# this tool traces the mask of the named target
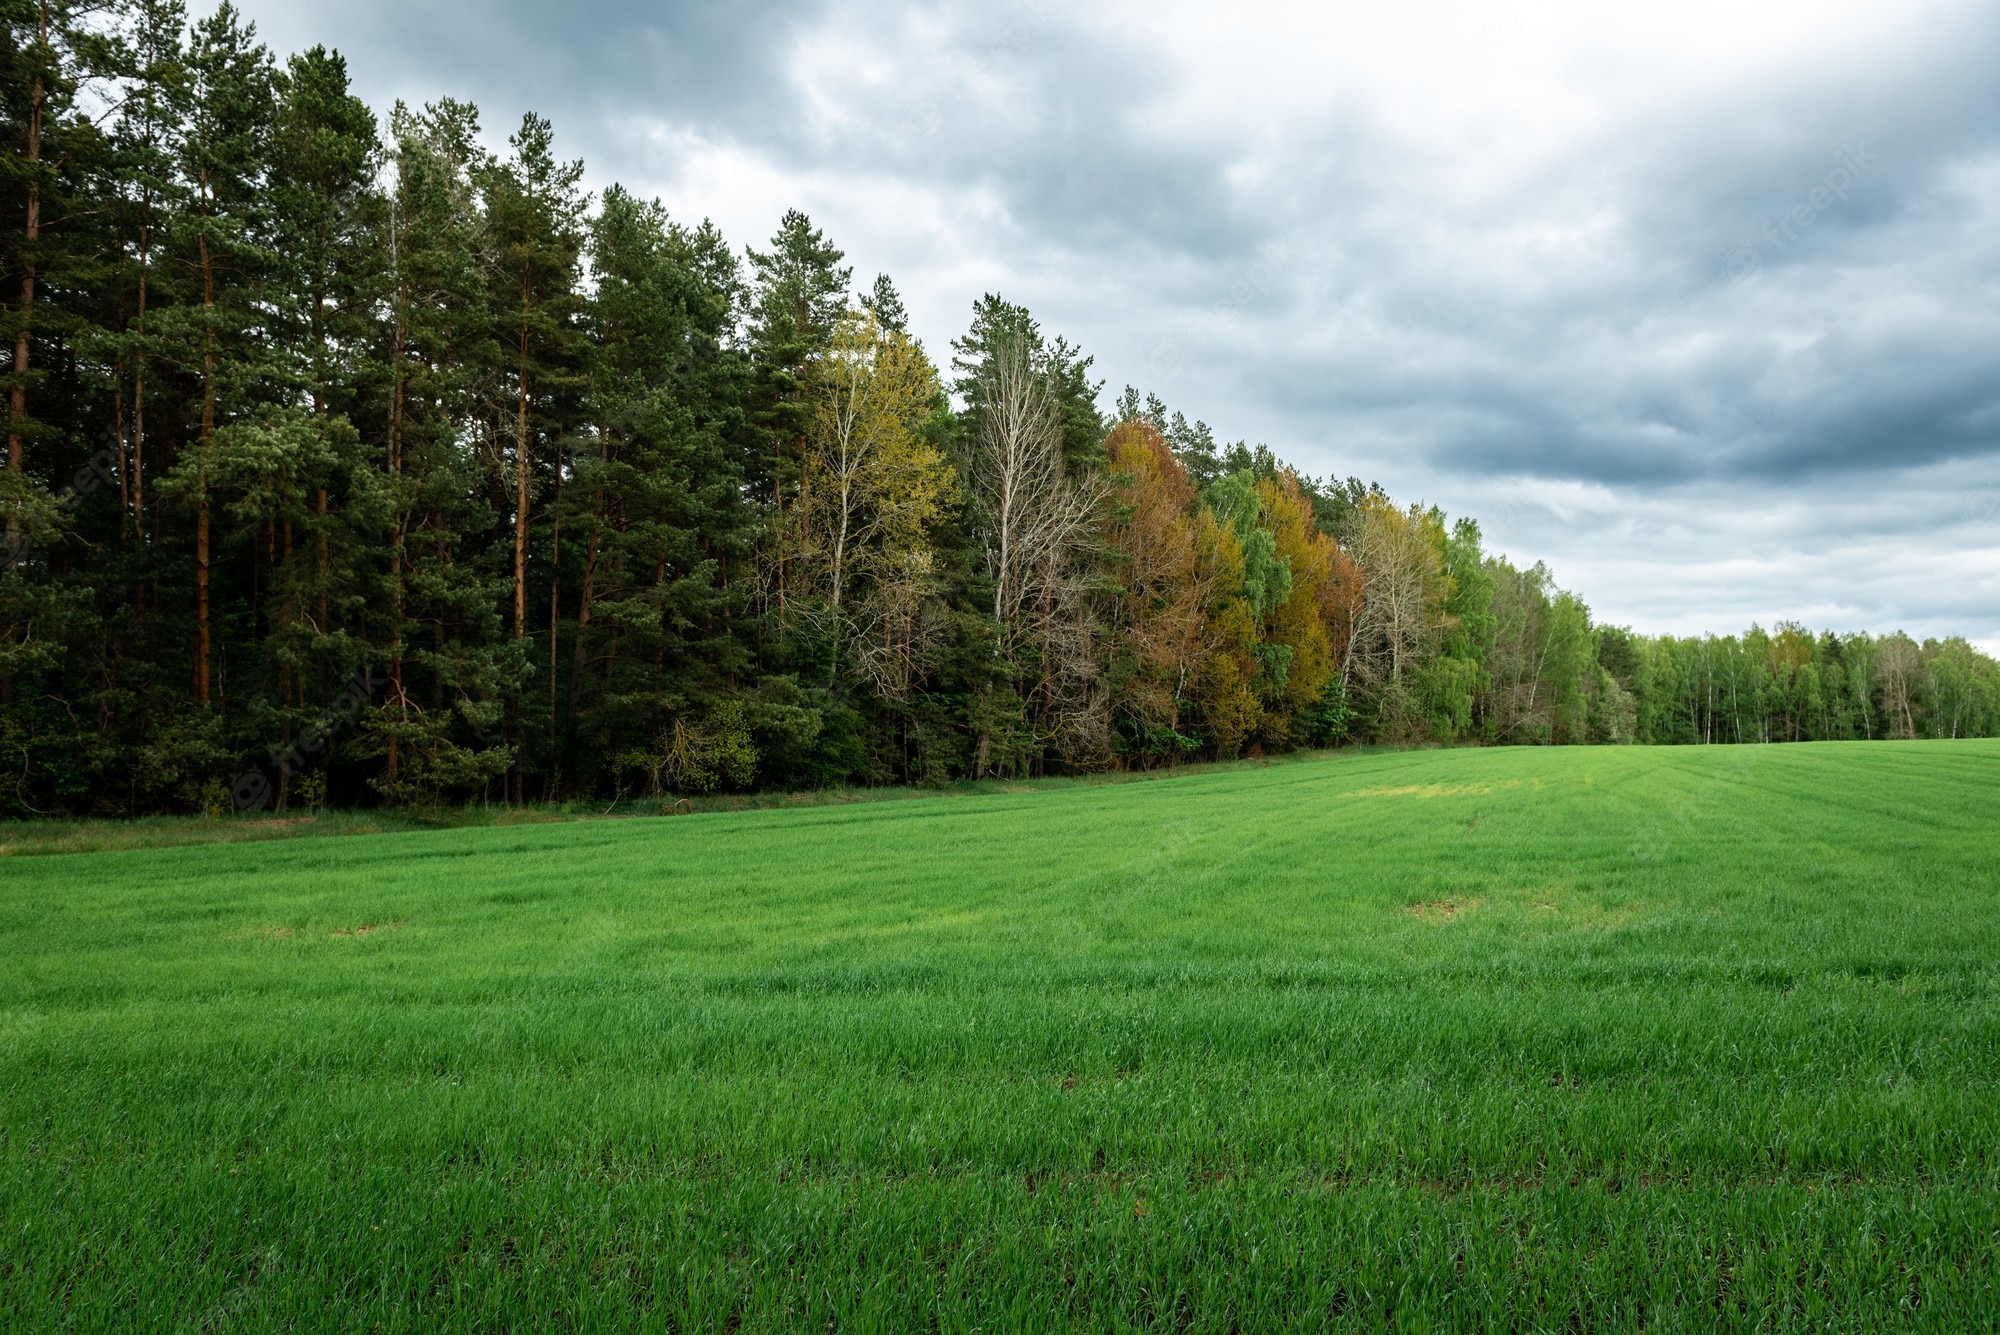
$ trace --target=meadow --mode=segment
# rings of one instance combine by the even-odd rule
[[[1122,785],[1001,788],[931,800],[0,858],[0,1327],[9,1330],[568,1330],[1961,1329],[2000,1320],[2000,742],[1495,750],[1355,754]]]

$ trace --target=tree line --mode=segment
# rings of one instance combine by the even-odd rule
[[[1091,358],[998,295],[983,296],[942,362],[916,341],[888,276],[858,289],[842,252],[803,213],[787,213],[766,246],[742,249],[615,185],[593,198],[536,115],[489,152],[475,107],[448,99],[378,117],[353,95],[343,57],[320,47],[278,61],[229,4],[192,21],[180,0],[0,4],[7,187],[0,211],[9,366],[0,611],[0,807],[13,814],[339,802],[525,801],[1143,767],[1352,742],[1701,743],[2000,733],[2000,668],[1965,642],[1809,634],[1796,626],[1684,641],[1602,626],[1539,565],[1523,571],[1483,547],[1479,527],[1350,478],[1317,480],[1128,389],[1106,408]]]

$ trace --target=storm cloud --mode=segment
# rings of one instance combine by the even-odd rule
[[[786,207],[802,207],[847,250],[859,281],[890,272],[932,350],[944,350],[982,291],[1002,291],[1092,353],[1112,392],[1130,382],[1234,438],[1263,441],[1310,472],[1378,478],[1397,495],[1479,517],[1492,544],[1522,563],[1545,560],[1606,619],[1653,631],[1731,630],[1760,619],[2000,640],[2000,86],[2000,11],[1974,0],[1781,0],[1755,7],[1701,0],[1663,6],[1416,0],[1361,4],[867,4],[830,0],[774,4],[305,3],[251,0],[243,6],[279,51],[325,42],[348,53],[359,91],[377,105],[455,95],[479,102],[496,145],[525,110],[547,113],[596,186],[619,180],[688,218],[713,217],[738,244],[761,242]]]

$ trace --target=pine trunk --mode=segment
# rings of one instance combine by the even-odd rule
[[[26,253],[21,271],[19,321],[12,357],[12,385],[10,389],[7,464],[9,472],[18,475],[25,469],[23,439],[26,422],[26,377],[30,367],[30,336],[37,275],[35,249],[39,239],[41,202],[39,172],[46,86],[38,70],[31,87],[26,146],[27,184],[25,237]],[[11,512],[6,523],[9,549],[17,548],[20,541],[20,516]],[[46,5],[38,8],[40,43],[46,48],[48,37],[48,15]]]
[[[206,230],[208,211],[202,210],[203,230],[198,241],[203,283],[204,331],[203,372],[203,401],[200,432],[201,454],[198,469],[198,504],[196,557],[197,651],[195,690],[197,701],[205,705],[212,700],[212,645],[210,595],[211,571],[211,520],[208,478],[216,416],[216,374],[214,264]],[[205,190],[207,181],[205,173],[201,184]]]
[[[517,640],[525,636],[525,579],[529,526],[529,407],[528,350],[529,332],[524,321],[519,340],[516,464],[516,504],[514,546],[514,635]],[[524,314],[528,297],[524,286],[523,296]]]
[[[392,600],[387,702],[394,702],[407,722],[407,704],[403,684],[403,653],[402,644],[405,604],[403,561],[406,536],[406,517],[398,494],[396,517],[390,555]],[[388,464],[393,488],[400,478],[405,392],[405,329],[399,318],[394,339],[394,378],[392,396]],[[393,785],[399,773],[399,736],[392,731],[387,738],[385,760],[387,781]]]

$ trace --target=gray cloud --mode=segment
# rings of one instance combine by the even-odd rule
[[[737,133],[771,134],[797,119],[796,91],[787,76],[788,35],[818,21],[828,7],[820,0],[787,0],[759,5],[755,14],[721,0],[678,0],[666,5],[629,0],[572,5],[427,0],[420,4],[361,0],[335,7],[274,0],[250,0],[240,5],[274,48],[283,52],[322,42],[345,50],[359,87],[377,99],[423,102],[446,94],[474,99],[490,112],[490,126],[503,130],[530,109],[555,116],[575,141],[594,142],[598,123],[638,109],[685,124]]]
[[[1174,15],[1040,4],[879,6],[836,0],[758,6],[601,4],[567,12],[509,1],[415,7],[357,0],[335,12],[286,0],[245,4],[277,45],[338,44],[370,99],[472,96],[499,132],[530,107],[548,113],[599,184],[619,178],[754,243],[796,202],[848,249],[859,274],[894,273],[931,347],[955,334],[980,290],[1001,289],[1094,353],[1113,388],[1131,381],[1235,437],[1262,439],[1314,472],[1361,473],[1483,519],[1493,540],[1521,560],[1542,559],[1612,618],[1676,631],[1791,615],[2000,641],[2000,500],[2000,403],[2000,13],[1985,5],[1856,0],[1792,41],[1736,31],[1730,11],[1713,7],[1714,49],[1655,56],[1644,43],[1551,56],[1537,12],[1468,7],[1463,68],[1501,83],[1470,91],[1354,12],[1333,39],[1310,30],[1311,9],[1273,15],[1193,52]]]

